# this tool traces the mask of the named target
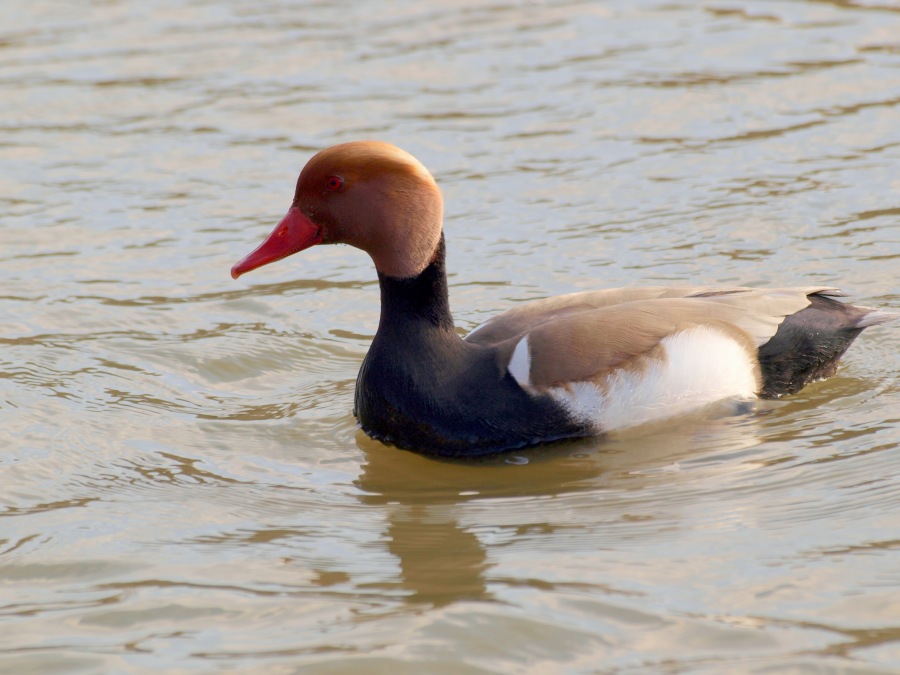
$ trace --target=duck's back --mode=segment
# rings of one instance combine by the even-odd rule
[[[645,287],[580,292],[528,302],[496,316],[470,332],[466,340],[474,344],[494,346],[509,353],[510,365],[521,370],[523,344],[527,344],[528,385],[537,390],[586,381],[600,383],[613,376],[621,367],[655,351],[681,333],[703,327],[745,346],[760,374],[755,393],[769,398],[797,391],[807,383],[833,374],[840,357],[864,327],[891,320],[897,315],[839,302],[840,291],[825,287],[771,288]],[[704,347],[692,343],[692,349],[708,349],[707,358],[722,361],[730,343],[713,339]]]

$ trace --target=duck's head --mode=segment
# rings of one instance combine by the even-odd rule
[[[387,276],[405,278],[416,276],[433,260],[441,235],[443,204],[440,190],[428,170],[410,154],[390,144],[373,141],[361,141],[336,145],[320,152],[310,159],[299,176],[294,200],[288,212],[262,244],[232,267],[231,276],[236,279],[242,274],[320,243],[344,243],[366,251],[372,258],[378,271]]]

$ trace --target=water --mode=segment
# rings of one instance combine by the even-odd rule
[[[382,446],[358,433],[350,413],[355,376],[377,322],[377,285],[367,257],[349,247],[318,248],[232,282],[228,268],[261,240],[289,206],[296,174],[313,151],[337,142],[372,137],[400,144],[429,166],[445,192],[451,299],[462,331],[522,300],[585,288],[637,284],[836,285],[864,304],[900,307],[900,7],[890,2],[603,2],[512,3],[62,2],[10,0],[0,37],[0,318],[0,505],[0,667],[7,672],[601,673],[900,673],[900,369],[897,328],[873,328],[854,346],[837,377],[749,414],[683,421],[655,434],[563,444],[480,464],[443,463]]]

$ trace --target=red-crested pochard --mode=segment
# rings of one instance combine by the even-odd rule
[[[820,287],[770,289],[681,287],[627,288],[580,292],[525,303],[489,320],[460,339],[449,308],[442,223],[442,194],[428,170],[410,154],[387,143],[364,141],[337,145],[316,154],[300,173],[292,207],[266,240],[230,270],[234,277],[318,244],[346,243],[370,254],[379,276],[382,309],[378,328],[357,380],[354,414],[367,435],[402,448],[445,456],[476,456],[564,438],[590,436],[668,418],[729,398],[778,397],[834,373],[839,358],[864,328],[896,318],[895,314],[839,302],[837,289]]]

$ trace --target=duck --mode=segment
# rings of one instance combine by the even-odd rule
[[[410,153],[381,141],[356,141],[331,146],[315,154],[301,170],[290,209],[264,241],[230,269],[233,278],[317,245],[346,244],[368,253],[377,271],[381,305],[378,327],[357,377],[353,412],[362,431],[385,444],[430,455],[461,458],[494,454],[566,439],[597,436],[667,420],[726,401],[750,401],[796,393],[809,383],[833,375],[841,356],[863,329],[898,318],[896,313],[842,302],[837,288],[813,286],[767,289],[746,287],[660,286],[590,290],[525,302],[487,320],[463,338],[457,330],[450,309],[446,268],[442,193],[430,171]]]

